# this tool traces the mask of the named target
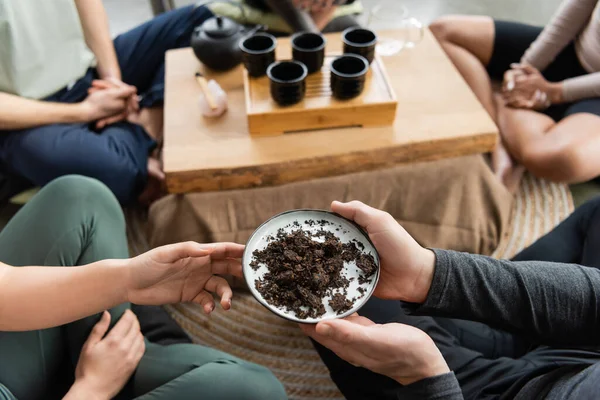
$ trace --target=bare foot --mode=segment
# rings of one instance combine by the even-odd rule
[[[500,140],[496,147],[492,153],[492,169],[494,173],[511,193],[513,193],[517,190],[525,169],[522,165],[518,165],[512,158]]]
[[[165,176],[160,161],[155,158],[150,157],[148,160],[148,179],[146,187],[137,200],[144,205],[148,205],[162,197],[166,194],[165,183]]]
[[[496,106],[497,123],[500,131],[500,139],[492,154],[492,169],[494,173],[511,193],[513,193],[518,189],[520,181],[525,171],[525,168],[517,163],[511,156],[504,145],[502,137],[503,127],[503,112],[505,108],[503,99],[501,95],[496,94],[494,99]]]

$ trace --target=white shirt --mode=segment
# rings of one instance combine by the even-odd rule
[[[0,0],[0,91],[34,99],[41,99],[54,93],[85,75],[88,68],[95,65],[95,57],[86,46],[81,25],[74,0]]]

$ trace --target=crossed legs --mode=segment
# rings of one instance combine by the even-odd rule
[[[510,188],[515,186],[519,179],[522,171],[512,163],[512,159],[526,168],[538,177],[569,183],[585,181],[600,175],[600,159],[592,156],[600,151],[600,116],[582,112],[573,114],[557,122],[544,114],[535,111],[505,107],[500,98],[494,95],[494,87],[486,68],[491,60],[494,48],[495,32],[494,22],[490,17],[472,16],[447,16],[433,22],[430,28],[451,60],[455,65],[484,107],[500,128],[501,140],[492,157],[492,167],[499,178]]]

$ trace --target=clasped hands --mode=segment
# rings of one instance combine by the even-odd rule
[[[519,108],[535,110],[543,110],[554,104],[562,102],[562,87],[561,83],[548,82],[537,68],[527,64],[511,64],[511,69],[505,72],[502,87],[502,95],[505,105],[515,108]]]
[[[136,123],[139,110],[139,98],[137,94],[137,90],[135,86],[129,85],[114,77],[105,77],[107,78],[93,80],[91,87],[88,90],[88,95],[84,101],[79,104],[82,110],[84,120],[88,122],[95,122],[96,129],[102,129],[109,125],[124,120]]]

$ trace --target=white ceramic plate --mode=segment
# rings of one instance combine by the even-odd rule
[[[253,296],[265,307],[279,316],[300,323],[315,323],[325,319],[342,318],[357,312],[366,302],[372,294],[379,278],[379,270],[380,262],[378,253],[365,232],[353,222],[331,212],[320,210],[294,210],[279,214],[266,221],[255,231],[247,242],[242,261],[245,280]],[[301,229],[306,231],[315,232],[322,229],[333,233],[343,244],[355,240],[361,243],[364,247],[363,252],[372,255],[377,266],[376,276],[368,282],[359,285],[358,279],[360,270],[356,266],[355,262],[345,263],[343,274],[348,278],[353,277],[348,288],[347,299],[358,298],[351,310],[338,315],[328,304],[330,297],[326,297],[323,301],[326,311],[324,315],[318,318],[298,319],[293,311],[289,311],[269,304],[256,289],[255,284],[267,271],[267,267],[263,263],[256,271],[249,266],[253,259],[253,251],[266,249],[269,242],[267,238],[276,236],[280,227],[287,232],[300,228],[293,223],[299,224]],[[324,225],[316,224],[312,226],[307,222],[324,220],[330,223]],[[358,290],[359,286],[366,290],[362,296]]]

